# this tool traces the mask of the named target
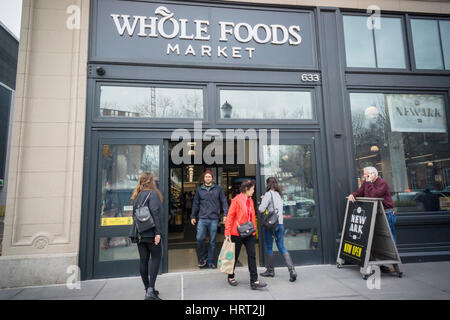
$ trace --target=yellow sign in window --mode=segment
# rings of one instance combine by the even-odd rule
[[[133,218],[131,217],[111,217],[107,218],[102,218],[101,221],[101,226],[111,226],[128,225],[132,225],[133,223]]]

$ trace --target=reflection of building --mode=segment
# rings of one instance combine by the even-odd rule
[[[2,253],[2,244],[4,229],[4,222],[8,183],[9,151],[8,147],[10,143],[12,115],[13,107],[13,103],[16,85],[16,78],[18,54],[18,39],[0,22],[0,256]]]
[[[183,129],[194,137],[194,120],[202,120],[202,140],[214,137],[229,128],[278,129],[283,155],[268,153],[284,169],[278,173],[292,214],[289,241],[297,249],[296,264],[334,263],[347,195],[356,188],[362,168],[367,165],[375,165],[392,188],[399,212],[398,247],[405,260],[447,259],[450,246],[449,184],[450,180],[448,127],[449,107],[449,5],[443,1],[384,1],[381,16],[382,29],[367,29],[369,15],[361,1],[321,0],[322,8],[313,0],[296,1],[302,6],[293,5],[291,0],[263,1],[249,5],[233,1],[214,2],[91,0],[80,1],[81,27],[75,30],[59,24],[67,20],[66,1],[48,0],[49,5],[42,8],[38,1],[24,0],[23,38],[29,40],[21,44],[11,139],[8,196],[5,218],[5,240],[0,265],[0,286],[60,282],[67,278],[66,266],[80,265],[82,279],[126,275],[134,262],[134,248],[126,241],[130,194],[142,170],[154,172],[167,200],[170,189],[181,203],[179,186],[170,183],[170,140],[175,129]],[[142,19],[142,11],[161,20],[160,4],[174,14],[174,21],[187,21],[185,34],[169,34],[173,29],[151,30],[149,20]],[[258,166],[246,163],[229,170],[228,198],[238,186],[234,179],[251,176],[259,182],[256,193],[261,193],[265,177]],[[101,203],[108,180],[117,196],[118,209],[104,227],[101,223]],[[121,16],[118,27],[123,26],[125,15],[139,16],[134,30],[117,31],[110,9]],[[220,42],[220,22],[230,18],[237,28],[225,27],[228,31]],[[220,108],[227,100],[233,110],[225,116]],[[117,248],[116,254],[99,254],[102,248]],[[194,21],[208,20],[210,24],[200,24],[198,35]],[[42,276],[25,283],[30,272]],[[257,29],[245,39],[247,25]],[[27,264],[17,264],[17,255],[27,259]],[[252,151],[259,156],[261,147],[257,142]],[[201,159],[196,168],[210,166]],[[169,215],[169,200],[163,209]],[[227,167],[217,174],[222,179]],[[218,46],[228,49],[218,54]],[[423,195],[428,187],[432,195]]]

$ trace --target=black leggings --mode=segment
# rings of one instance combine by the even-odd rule
[[[153,243],[144,243],[140,242],[142,243],[138,243],[138,249],[140,257],[140,272],[142,280],[146,289],[150,287],[150,288],[154,288],[160,265],[162,253],[161,242],[157,245]],[[148,271],[150,256],[151,255],[151,262],[150,281]]]

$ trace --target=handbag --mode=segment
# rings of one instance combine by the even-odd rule
[[[134,215],[136,219],[136,224],[137,232],[140,233],[146,231],[155,227],[155,223],[148,206],[146,204],[151,192],[149,192],[149,193],[144,201],[141,205],[136,208]]]
[[[274,194],[270,193],[271,195],[272,207],[275,209],[272,211],[267,210],[267,212],[264,216],[263,222],[263,226],[269,230],[273,231],[279,223],[278,208],[275,208],[275,206],[273,200],[273,195]]]
[[[249,216],[249,221],[245,223],[240,225],[238,224],[237,230],[241,238],[245,238],[251,235],[255,232],[255,228],[252,221],[250,221],[250,214]]]

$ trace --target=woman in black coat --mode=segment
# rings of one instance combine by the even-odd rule
[[[161,261],[162,252],[161,243],[162,226],[161,223],[161,204],[163,199],[159,190],[157,189],[153,174],[145,171],[139,178],[137,187],[135,189],[131,198],[133,201],[133,227],[130,236],[133,241],[137,243],[140,259],[140,273],[145,287],[146,293],[145,300],[161,300],[158,296],[159,292],[155,290],[155,284]],[[137,232],[135,214],[137,206],[147,205],[155,222],[155,227],[141,233]],[[150,276],[149,278],[148,269],[150,257],[151,257],[151,265]]]

